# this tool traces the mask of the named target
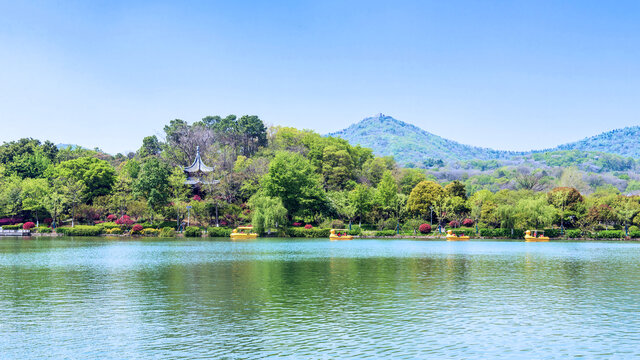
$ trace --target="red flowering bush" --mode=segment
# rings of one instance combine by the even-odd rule
[[[292,224],[294,227],[298,227],[302,226],[302,223],[298,222],[295,222]]]
[[[193,198],[194,201],[200,201],[203,199],[198,195],[194,195]]]
[[[138,234],[142,232],[143,228],[143,226],[139,224],[134,224],[132,228],[132,234]]]
[[[430,233],[431,231],[431,225],[424,223],[419,226],[419,229],[420,233],[425,234]]]
[[[95,224],[100,224],[104,223],[104,221],[98,220],[93,223]]]
[[[452,228],[456,228],[460,227],[460,223],[459,222],[454,220],[454,221],[449,222],[448,226]]]
[[[465,227],[470,227],[474,225],[474,221],[471,219],[467,218],[463,220],[462,225]]]
[[[28,230],[36,226],[35,223],[31,222],[27,222],[23,224],[23,228],[24,230]]]
[[[303,227],[306,229],[311,229],[314,227],[310,224],[307,224]]]
[[[111,214],[107,216],[107,220],[111,222],[116,220],[117,218],[117,216],[113,214]]]
[[[127,215],[123,215],[123,216],[116,220],[115,223],[119,225],[130,226],[135,222]]]

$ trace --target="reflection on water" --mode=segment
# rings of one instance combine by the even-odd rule
[[[236,243],[225,241],[111,241],[98,238],[77,240],[0,240],[0,353],[3,358],[250,358],[273,357],[316,358],[442,358],[558,358],[575,357],[626,358],[640,355],[640,243],[566,243],[398,241],[357,240],[345,242],[276,239]]]

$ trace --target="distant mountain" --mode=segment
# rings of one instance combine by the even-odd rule
[[[627,157],[640,158],[640,126],[634,126],[632,127],[627,127],[606,132],[579,141],[558,146],[556,149],[563,150],[598,151],[608,153],[615,154]]]
[[[352,143],[373,149],[375,154],[381,156],[392,156],[401,164],[413,163],[418,165],[430,158],[436,160],[440,159],[446,162],[452,162],[466,160],[503,160],[522,155],[563,150],[595,151],[636,158],[640,158],[640,126],[631,127],[615,130],[543,151],[521,152],[503,151],[466,145],[436,135],[410,124],[397,120],[390,116],[380,114],[367,118],[342,130],[329,134],[329,136],[340,137]]]
[[[343,138],[352,144],[356,144],[373,149],[375,154],[381,156],[393,156],[400,164],[413,163],[420,164],[428,158],[440,159],[446,162],[477,159],[483,160],[500,159],[508,158],[519,153],[477,147],[463,144],[438,136],[412,125],[383,114],[379,114],[373,117],[369,117],[340,131],[328,135]]]

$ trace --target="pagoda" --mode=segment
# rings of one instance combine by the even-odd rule
[[[184,171],[187,177],[185,184],[196,186],[202,184],[216,184],[220,181],[217,180],[209,181],[206,178],[208,174],[214,171],[214,168],[208,166],[202,161],[199,150],[199,146],[197,146],[196,156],[193,162],[190,166],[184,168]]]

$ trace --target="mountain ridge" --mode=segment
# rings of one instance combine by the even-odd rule
[[[529,154],[568,150],[593,151],[608,153],[627,157],[640,158],[640,126],[634,126],[616,129],[579,140],[543,150],[517,151],[500,150],[463,144],[431,133],[417,126],[380,113],[372,117],[368,117],[341,130],[327,134],[329,136],[340,137],[352,143],[373,149],[375,154],[381,156],[393,156],[400,164],[420,163],[429,158],[449,162],[468,160],[503,160]]]

